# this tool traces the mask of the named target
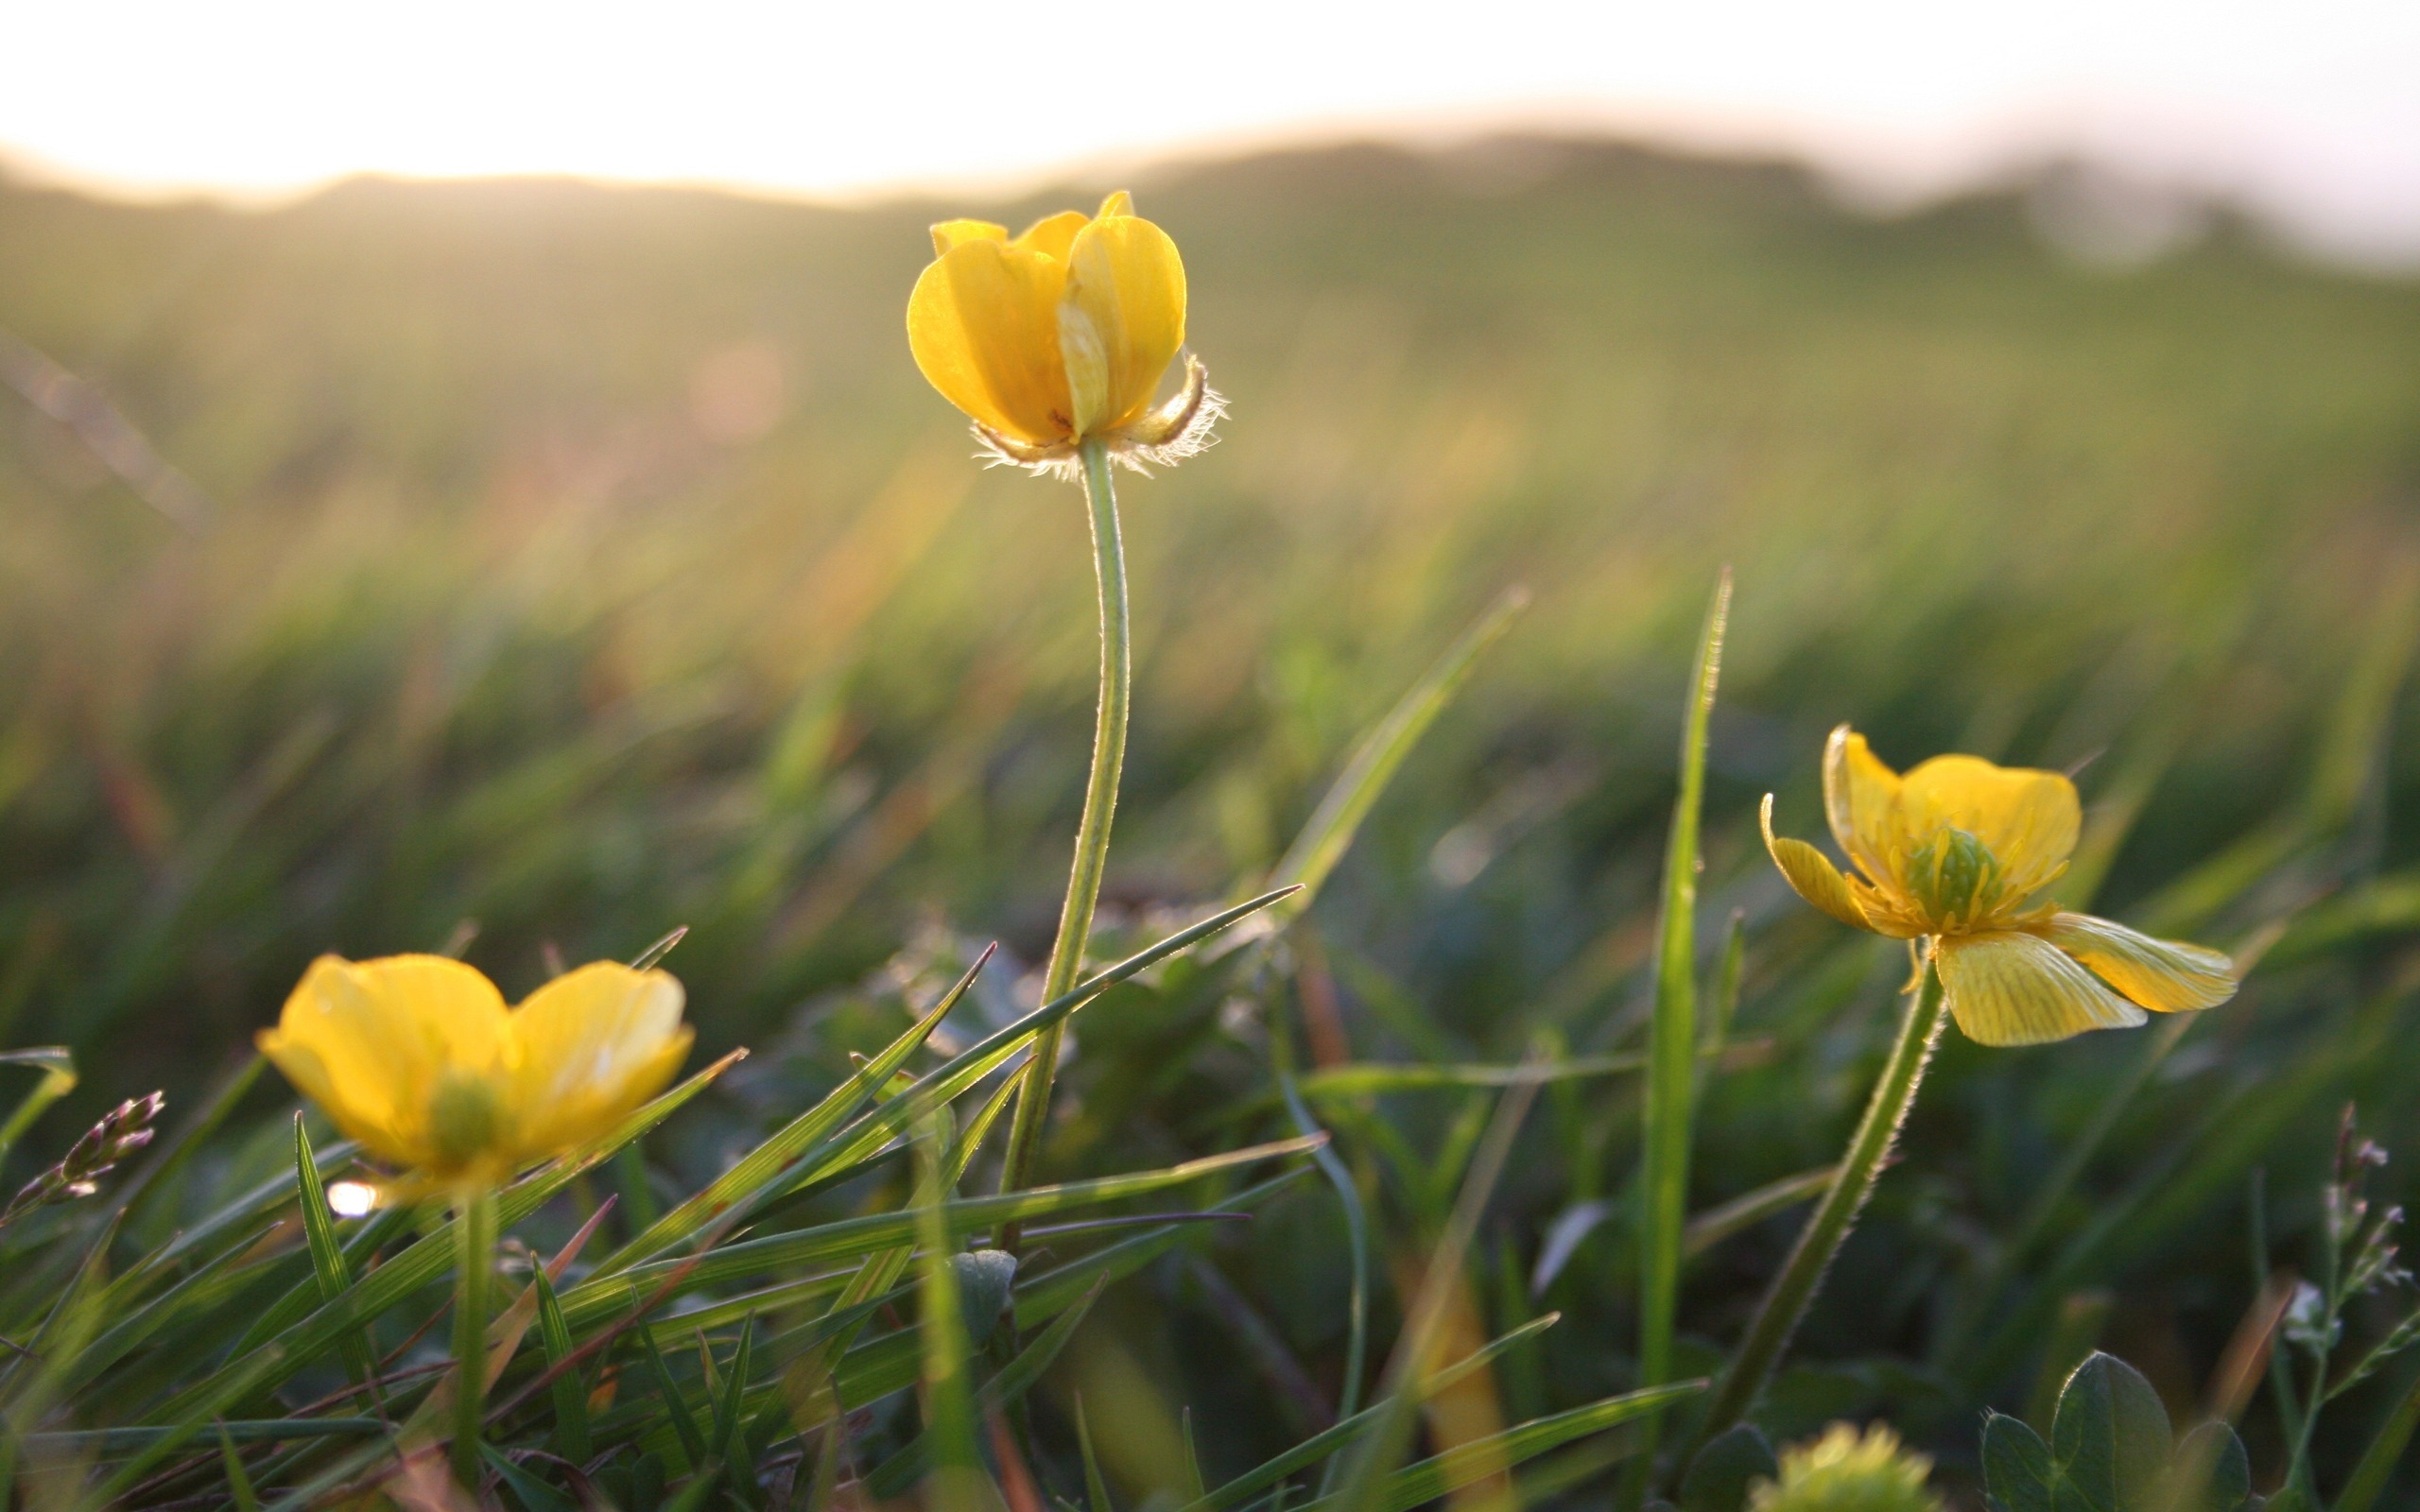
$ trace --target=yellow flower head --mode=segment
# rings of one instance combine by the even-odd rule
[[[1875,1424],[1863,1433],[1846,1423],[1835,1422],[1817,1440],[1785,1449],[1779,1457],[1779,1479],[1757,1481],[1751,1489],[1750,1512],[1941,1512],[1942,1501],[1927,1485],[1932,1466],[1929,1457],[1905,1450],[1897,1435],[1886,1425]]]
[[[401,955],[356,963],[327,955],[315,961],[284,1006],[279,1024],[256,1037],[261,1051],[345,1133],[380,1158],[444,1181],[491,1182],[599,1136],[666,1084],[686,1055],[693,1034],[682,1022],[683,989],[670,974],[601,961],[557,977],[510,1010],[491,980],[467,964],[439,956]]]
[[[1187,358],[1184,387],[1165,404],[1152,404],[1162,380],[1184,341],[1186,280],[1175,244],[1159,227],[1135,215],[1128,194],[1111,194],[1093,218],[1073,210],[1046,217],[1012,239],[1000,225],[963,218],[932,227],[936,259],[919,277],[907,312],[909,345],[920,369],[942,394],[973,419],[978,438],[1000,459],[1039,469],[1071,471],[1080,442],[1096,439],[1127,463],[1173,462],[1202,448],[1223,405],[1198,360]]]
[[[2064,873],[2078,837],[2082,814],[2074,785],[2058,772],[2007,768],[1962,754],[1931,758],[1902,776],[1873,755],[1864,738],[1843,726],[1832,732],[1824,756],[1824,786],[1829,828],[1855,868],[1848,876],[1810,844],[1772,833],[1771,794],[1765,799],[1760,821],[1772,858],[1803,899],[1843,923],[1895,938],[1928,937],[1954,1018],[1970,1039],[1993,1045],[2040,1044],[2096,1028],[2140,1025],[2147,1014],[2205,1008],[2228,1001],[2237,988],[2229,957],[2196,946],[2156,940],[2100,918],[2067,912],[2031,898]]]

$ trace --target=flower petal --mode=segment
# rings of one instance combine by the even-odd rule
[[[639,971],[616,963],[601,961],[566,973],[535,991],[510,1017],[521,1053],[511,1086],[511,1147],[517,1162],[553,1156],[600,1134],[666,1083],[687,1052],[693,1032],[681,1022],[684,995],[679,981],[662,971]]]
[[[325,955],[314,963],[285,1005],[278,1026],[258,1036],[259,1048],[343,1130],[386,1160],[425,1165],[432,1155],[427,1118],[429,1092],[450,1067],[483,1073],[506,1057],[506,1010],[500,994],[482,973],[463,963],[441,957],[408,954],[354,964]]]
[[[2060,912],[2039,932],[2053,945],[2078,960],[2133,1002],[2157,1012],[2206,1009],[2228,1001],[2238,988],[2231,960],[2223,954],[2198,946],[2156,939],[2098,917]]]
[[[1059,305],[1066,282],[1065,266],[1058,260],[997,241],[977,238],[959,242],[924,270],[911,295],[907,320],[911,352],[922,372],[943,396],[978,422],[1015,440],[1043,446],[1068,439],[1073,423],[1059,337]]]
[[[1964,1034],[1980,1043],[1998,1046],[2026,1045],[2063,1040],[2088,1030],[2138,1025],[2148,1021],[2144,1011],[2120,996],[2045,939],[2031,934],[2007,931],[1943,937],[1936,948],[1936,960],[1948,998],[1948,1006]]]
[[[1070,210],[1045,217],[1027,229],[1011,243],[1018,249],[1041,253],[1063,264],[1068,261],[1070,248],[1077,236],[1091,221],[1080,212]]]
[[[1113,191],[1105,197],[1097,214],[1097,218],[1107,218],[1113,216],[1133,216],[1135,213],[1131,194],[1125,190]]]
[[[1927,844],[1944,828],[1961,829],[1981,841],[1999,864],[2014,894],[2020,897],[2038,888],[2057,874],[2074,849],[2080,829],[2081,806],[2073,783],[2062,773],[2001,766],[1972,756],[1949,755],[1931,758],[1909,771],[1901,781],[1895,805],[1896,842],[1909,851]]]
[[[936,257],[943,256],[954,247],[963,242],[976,240],[1007,241],[1007,229],[995,223],[965,218],[959,218],[935,224],[930,228]]]
[[[1774,798],[1768,793],[1760,809],[1760,824],[1769,852],[1793,890],[1806,902],[1843,923],[1870,931],[1873,927],[1857,902],[1845,878],[1827,857],[1806,842],[1775,835],[1771,822]]]
[[[1825,747],[1823,775],[1827,821],[1838,845],[1872,880],[1882,881],[1891,876],[1885,862],[1893,836],[1887,825],[1902,782],[1898,775],[1872,753],[1864,737],[1843,723],[1832,731]]]
[[[1090,222],[1073,242],[1059,328],[1077,435],[1098,435],[1133,422],[1149,410],[1162,378],[1184,340],[1187,284],[1174,241],[1150,221],[1119,215]]]

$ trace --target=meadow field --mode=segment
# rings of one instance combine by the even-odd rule
[[[1739,1332],[1847,1135],[1893,1039],[1898,943],[1850,933],[1793,899],[1764,854],[1755,806],[1769,790],[1785,833],[1822,833],[1819,759],[1847,721],[1895,766],[1958,751],[2074,772],[2085,839],[2058,896],[2255,963],[2239,997],[2206,1012],[2048,1046],[1985,1049],[1954,1030],[1758,1420],[1777,1441],[1886,1418],[1935,1460],[1947,1496],[1979,1506],[1978,1427],[1987,1405],[2047,1425],[2060,1380],[2097,1346],[2141,1370],[2178,1422],[2239,1418],[2255,1485],[2274,1487],[2293,1435],[2270,1391],[2237,1390],[2273,1275],[2319,1273],[2324,1189],[2346,1108],[2394,1160],[2370,1182],[2378,1211],[2413,1193],[2420,1160],[2420,281],[2316,267],[2226,216],[2169,256],[2108,266],[2056,249],[2023,191],[1890,216],[1846,210],[1798,169],[1525,139],[1433,154],[1352,146],[1138,173],[1135,199],[1184,248],[1191,337],[1232,406],[1219,446],[1182,468],[1121,482],[1135,628],[1133,732],[1094,956],[1107,963],[1274,876],[1362,737],[1484,616],[1495,631],[1285,931],[1115,986],[1074,1022],[1040,1174],[1057,1183],[1181,1163],[1295,1134],[1277,1072],[1298,1075],[1327,1173],[1246,1191],[1251,1216],[1180,1223],[1101,1292],[1032,1383],[1017,1429],[1049,1492],[1084,1486],[1073,1403],[1084,1401],[1108,1495],[1174,1507],[1331,1424],[1340,1391],[1375,1388],[1505,1085],[1546,1078],[1467,1246],[1439,1325],[1466,1352],[1551,1312],[1427,1407],[1423,1452],[1485,1438],[1634,1384],[1641,1050],[1692,647],[1720,572],[1736,592],[1708,745],[1698,964],[1720,978],[1739,919],[1736,1014],[1708,1029],[1678,1364],[1705,1376]],[[24,1344],[70,1272],[147,1274],[181,1233],[237,1313],[309,1274],[302,1228],[211,1228],[238,1195],[282,1180],[292,1211],[292,1091],[250,1053],[312,957],[444,951],[514,996],[682,928],[694,1064],[753,1053],[527,1226],[542,1252],[617,1192],[607,1233],[639,1229],[848,1077],[998,940],[962,1005],[908,1069],[951,1056],[1040,1003],[1093,719],[1094,602],[1080,491],[984,470],[900,331],[929,221],[977,213],[1013,225],[1109,185],[1011,202],[827,207],[565,182],[350,182],[281,209],[125,204],[0,181],[0,1045],[65,1045],[79,1079],[9,1154],[9,1188],[54,1160],[109,1106],[158,1088],[169,1140],[115,1228],[118,1189],[0,1232],[0,1259],[52,1290],[0,1290],[0,1332]],[[9,1433],[113,1455],[175,1387],[259,1342],[234,1314],[166,1314],[140,1351],[0,1383]],[[2385,1423],[2420,1408],[2413,1361],[2385,1360],[2328,1408],[2309,1465],[2333,1498]],[[1611,1504],[1616,1451],[1593,1439],[1456,1492],[1465,1506]],[[746,1382],[750,1309],[705,1310],[703,1363],[666,1343],[700,1402]],[[898,1161],[783,1194],[783,1227],[895,1206]],[[331,1354],[283,1383],[230,1384],[216,1416],[301,1414],[345,1373]],[[2414,1312],[2409,1286],[2352,1299],[2340,1367]],[[112,1494],[204,1505],[221,1446]],[[1366,1209],[1366,1372],[1350,1365],[1355,1231],[1337,1182]],[[854,1431],[875,1450],[913,1437],[912,1393],[881,1396]],[[372,1329],[403,1366],[444,1358],[402,1314]],[[1244,1177],[1219,1171],[1177,1191],[1224,1212]],[[1068,1228],[1056,1258],[1140,1230]],[[2386,1482],[2379,1505],[2420,1506],[2420,1473]]]

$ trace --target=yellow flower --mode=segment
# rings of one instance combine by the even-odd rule
[[[445,1181],[491,1182],[599,1136],[666,1084],[686,1055],[693,1034],[682,1022],[683,989],[670,974],[600,961],[558,977],[509,1010],[494,985],[475,968],[442,956],[403,955],[354,963],[328,955],[315,961],[284,1006],[278,1026],[257,1036],[260,1050],[347,1135],[382,1159]]]
[[[1969,1038],[1993,1046],[2048,1042],[2096,1028],[2140,1025],[2147,1014],[2207,1008],[2229,1000],[2237,987],[2228,956],[2201,947],[2157,940],[2109,921],[2030,900],[2064,873],[2079,834],[2081,812],[2074,785],[2061,773],[2002,767],[1977,758],[1953,754],[1926,761],[1902,777],[1871,753],[1864,738],[1842,726],[1829,737],[1823,782],[1829,827],[1856,871],[1846,876],[1811,845],[1772,833],[1771,794],[1765,798],[1760,820],[1772,857],[1801,898],[1842,922],[1895,938],[1928,938],[1953,1016]]]
[[[1928,1457],[1905,1450],[1897,1435],[1886,1425],[1876,1423],[1862,1433],[1847,1423],[1835,1422],[1817,1439],[1781,1452],[1778,1480],[1757,1480],[1751,1488],[1750,1512],[1941,1512],[1942,1501],[1927,1485],[1932,1465]]]
[[[918,279],[907,311],[909,346],[920,369],[942,394],[973,419],[977,436],[996,456],[1013,463],[1056,471],[1071,469],[1080,442],[1096,439],[1127,463],[1173,462],[1202,448],[1223,405],[1198,360],[1187,358],[1184,387],[1167,404],[1153,406],[1159,385],[1184,340],[1186,300],[1184,270],[1173,241],[1157,226],[1134,215],[1128,194],[1110,194],[1095,218],[1071,210],[1043,219],[1011,240],[1000,225],[962,218],[932,227],[936,257]]]

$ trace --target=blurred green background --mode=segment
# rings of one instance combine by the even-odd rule
[[[1722,563],[1738,590],[1712,747],[1704,936],[1743,908],[1751,940],[1739,1027],[1767,1049],[1710,1091],[1693,1207],[1831,1160],[1881,1053],[1903,961],[1788,901],[1754,840],[1754,801],[1775,788],[1785,831],[1814,836],[1823,735],[1849,719],[1897,765],[1946,748],[2082,771],[2100,910],[2229,945],[2285,936],[2244,997],[2152,1066],[2137,1035],[1990,1055],[1953,1040],[1874,1213],[1830,1281],[1774,1409],[1790,1429],[1886,1406],[1954,1463],[1983,1399],[2021,1407],[2052,1315],[2085,1318],[2183,1405],[2198,1392],[2249,1298],[2244,1182],[2266,1169],[2281,1264],[2295,1253],[2343,1101],[2386,1143],[2420,1157],[2411,1005],[2420,775],[2404,672],[2420,615],[2420,284],[2300,266],[2228,218],[2173,255],[2121,268],[2055,250],[2023,189],[1882,219],[1845,211],[1798,170],[1511,140],[1434,155],[1357,146],[1150,172],[1132,185],[1186,255],[1193,343],[1234,406],[1214,452],[1123,490],[1137,629],[1135,726],[1109,884],[1114,915],[1224,897],[1274,862],[1357,737],[1508,584],[1535,601],[1408,765],[1297,942],[1285,988],[1087,1026],[1056,1167],[1121,1166],[1274,1128],[1261,1104],[1272,1032],[1374,1059],[1510,1060],[1542,1040],[1589,1053],[1634,1048],[1690,638]],[[1094,606],[1077,492],[975,464],[965,429],[909,363],[901,315],[934,217],[972,212],[1016,223],[1105,186],[1002,204],[811,206],[559,182],[356,183],[274,211],[117,204],[0,184],[0,352],[18,389],[0,402],[0,1040],[75,1045],[91,1106],[163,1084],[182,1098],[233,1063],[311,957],[460,946],[516,996],[562,959],[631,955],[673,925],[702,1046],[781,1048],[666,1157],[705,1167],[897,1018],[880,994],[983,937],[1032,961],[1054,923],[1092,726]],[[1575,1315],[1501,1391],[1538,1405],[1624,1383],[1629,1289],[1617,1217],[1531,1289],[1547,1227],[1619,1191],[1635,1156],[1634,1089],[1600,1078],[1550,1097],[1490,1229],[1484,1310],[1562,1305]],[[1481,1096],[1420,1092],[1332,1113],[1402,1234],[1435,1221]],[[1335,1373],[1334,1216],[1311,1190],[1220,1260],[1320,1380]],[[1171,1397],[1227,1402],[1204,1453],[1264,1452],[1286,1425],[1191,1301],[1120,1325]],[[1784,1214],[1713,1249],[1691,1278],[1684,1332],[1727,1344],[1792,1229]],[[2104,1108],[2117,1121],[2056,1211],[2027,1205]],[[1997,1346],[1952,1349],[1960,1306],[2020,1326]],[[185,479],[147,472],[96,391]],[[2353,1452],[2386,1395],[2346,1402]]]

